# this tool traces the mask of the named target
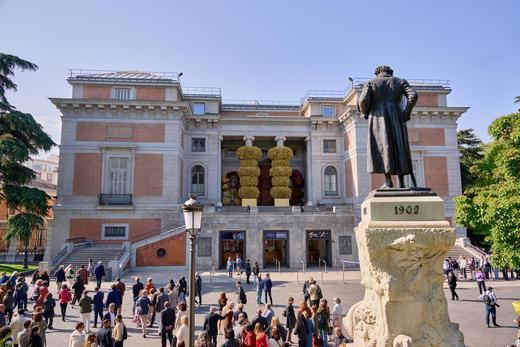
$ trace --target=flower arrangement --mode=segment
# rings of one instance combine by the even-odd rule
[[[290,181],[289,177],[291,176],[292,172],[290,165],[290,160],[293,155],[292,149],[285,147],[275,147],[268,150],[268,155],[272,162],[272,167],[270,170],[270,175],[272,178],[272,187],[270,192],[272,197],[275,199],[288,199],[291,197],[292,191],[289,187]]]
[[[258,161],[261,157],[261,150],[259,147],[251,146],[243,146],[237,149],[237,156],[240,160],[240,167],[238,171],[240,179],[240,186],[238,194],[241,199],[257,199],[260,193],[257,187],[258,183],[258,178],[260,175],[260,170],[258,167]]]

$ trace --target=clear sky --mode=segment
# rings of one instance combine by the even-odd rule
[[[513,105],[514,97],[520,94],[520,1],[433,0],[429,1],[332,1],[274,0],[140,1],[128,0],[50,1],[0,0],[0,51],[22,57],[39,65],[39,71],[19,73],[15,76],[20,90],[9,98],[19,110],[32,113],[56,141],[60,142],[60,120],[58,111],[47,97],[70,97],[71,89],[66,80],[68,68],[162,71],[183,72],[182,85],[221,87],[224,99],[297,100],[309,89],[345,89],[348,77],[370,77],[376,65],[391,65],[397,76],[412,79],[451,79],[453,91],[448,98],[449,105],[472,107],[459,121],[459,128],[475,128],[479,136],[487,139],[487,126],[495,117],[515,111],[520,105]]]

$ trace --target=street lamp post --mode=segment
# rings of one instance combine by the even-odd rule
[[[198,230],[200,230],[203,210],[203,206],[196,200],[196,194],[189,194],[190,198],[182,205],[186,228],[186,232],[189,233],[190,241],[190,257],[189,294],[189,347],[194,347],[195,343],[195,295],[196,291],[195,286],[195,241]]]

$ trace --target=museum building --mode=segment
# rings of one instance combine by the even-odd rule
[[[298,102],[253,101],[223,101],[220,88],[182,87],[179,74],[130,71],[98,71],[72,70],[67,80],[72,87],[72,97],[49,98],[62,114],[62,127],[57,203],[54,208],[54,221],[48,232],[47,260],[55,258],[74,242],[87,242],[91,247],[110,246],[129,253],[127,266],[185,266],[188,254],[181,205],[192,192],[204,204],[203,227],[197,237],[196,260],[198,269],[223,268],[228,257],[242,256],[258,262],[263,269],[273,266],[290,267],[341,266],[343,261],[357,261],[354,228],[360,219],[360,205],[370,191],[382,186],[384,175],[371,175],[366,172],[367,121],[357,111],[356,100],[365,79],[354,79],[345,91],[311,90]],[[408,126],[413,164],[419,186],[428,186],[444,199],[447,219],[451,221],[454,212],[453,197],[462,194],[457,143],[457,119],[469,108],[448,106],[447,97],[451,90],[448,80],[408,80],[420,95]],[[291,191],[287,204],[277,204],[271,193],[273,161],[269,158],[269,150],[277,146],[291,148],[292,154],[288,180],[282,180]],[[257,146],[261,153],[256,163],[251,163],[258,181],[241,178],[241,163],[236,152],[243,146]],[[247,183],[256,185],[259,194],[254,203],[243,203],[238,190]]]

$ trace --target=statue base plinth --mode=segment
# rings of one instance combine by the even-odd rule
[[[447,309],[447,303],[443,288],[444,279],[442,265],[444,258],[455,242],[455,231],[444,218],[444,208],[442,199],[432,193],[425,195],[414,194],[395,196],[369,196],[362,205],[362,221],[355,230],[360,262],[361,282],[366,287],[364,299],[351,307],[344,321],[347,330],[354,339],[354,346],[412,346],[417,347],[436,346],[457,347],[464,346],[464,339],[456,324],[450,322]]]
[[[290,206],[289,203],[289,199],[277,198],[278,199],[274,199],[274,206],[277,207],[285,207]]]
[[[252,199],[246,198],[241,200],[242,202],[242,206],[244,207],[249,206],[253,206],[253,207],[257,206],[257,199]]]

